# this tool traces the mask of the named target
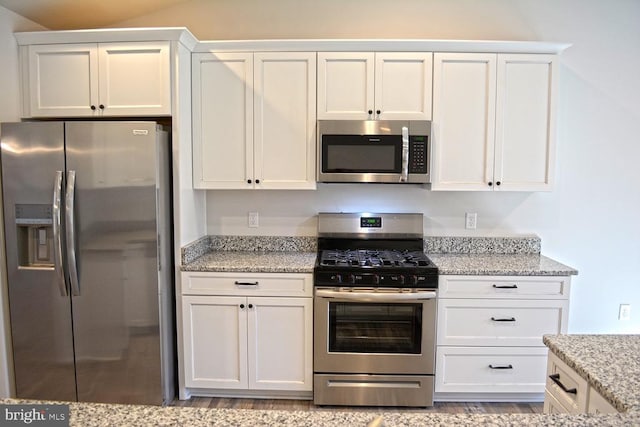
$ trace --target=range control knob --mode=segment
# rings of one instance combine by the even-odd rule
[[[342,283],[342,276],[339,274],[332,274],[330,277],[330,281],[337,284]]]

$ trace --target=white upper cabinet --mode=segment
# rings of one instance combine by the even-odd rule
[[[496,54],[436,53],[434,57],[434,105],[432,129],[432,147],[433,157],[432,180],[432,190],[485,190],[493,179],[494,126],[495,118],[495,82]]]
[[[98,45],[99,59],[99,104],[104,106],[103,114],[107,116],[122,116],[133,115],[140,116],[171,115],[171,83],[169,43],[141,42],[143,43],[102,43]]]
[[[315,189],[315,144],[316,66],[315,53],[297,52],[283,53],[270,52],[266,53],[193,53],[193,142],[194,187],[204,189]]]
[[[253,172],[253,53],[198,53],[192,55],[193,63],[192,72],[193,96],[193,162],[194,184],[195,188],[212,188],[227,189],[252,188]]]
[[[257,188],[270,189],[315,189],[316,151],[316,53],[292,52],[290,53],[255,53],[254,98],[254,144],[255,148],[254,165],[254,174]]]
[[[507,190],[540,191],[551,190],[554,172],[555,154],[555,123],[557,72],[556,57],[551,55],[515,55],[499,54],[497,65],[496,132],[494,177],[496,189]]]
[[[551,190],[554,158],[554,124],[556,85],[556,60],[554,55],[523,54],[440,53],[434,54],[433,105],[433,155],[432,190],[469,190],[488,191],[497,190],[532,191]]]
[[[28,84],[29,115],[35,117],[60,116],[91,116],[95,114],[98,106],[98,53],[96,44],[68,45],[34,45],[28,47],[28,67],[26,80]]]
[[[428,52],[419,53],[403,52],[365,52],[361,53],[343,52],[320,52],[318,56],[318,119],[353,119],[357,120],[392,119],[431,120],[432,86],[432,54]]]
[[[26,48],[27,59],[23,77],[25,89],[25,117],[80,117],[103,116],[158,116],[171,114],[171,97],[170,44],[166,42],[127,42],[123,43],[31,45]]]

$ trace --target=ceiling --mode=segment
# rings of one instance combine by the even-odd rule
[[[110,26],[119,22],[147,14],[157,10],[169,7],[190,0],[0,0],[0,5],[51,30],[62,30],[96,28]]]

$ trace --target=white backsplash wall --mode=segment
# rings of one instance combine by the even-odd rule
[[[425,235],[491,235],[534,234],[555,218],[550,209],[543,209],[544,201],[553,197],[553,193],[443,192],[433,192],[416,185],[372,184],[319,184],[316,191],[207,191],[208,234],[235,235],[264,235],[315,236],[317,232],[317,212],[419,212],[425,215]],[[465,212],[478,213],[477,229],[473,230],[465,229]],[[248,226],[248,212],[259,212],[259,228],[253,228]]]

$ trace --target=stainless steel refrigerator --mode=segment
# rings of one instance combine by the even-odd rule
[[[173,398],[175,386],[171,235],[170,151],[167,132],[153,122],[61,122],[1,123],[0,128],[5,247],[16,392],[18,398],[121,403],[162,404]]]

